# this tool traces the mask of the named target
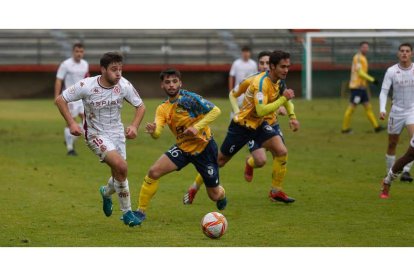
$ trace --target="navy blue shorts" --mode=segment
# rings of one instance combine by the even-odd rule
[[[356,105],[361,103],[362,104],[368,102],[369,100],[367,91],[364,89],[351,89],[350,103],[356,104]]]
[[[247,145],[248,145],[249,151],[252,152],[262,147],[262,145],[266,140],[271,138],[276,135],[276,136],[280,136],[284,144],[284,140],[283,135],[280,129],[280,127],[278,123],[272,125],[272,127],[275,133],[275,135],[274,136],[272,132],[264,133],[262,133],[262,137],[258,137],[260,138],[256,140],[257,139],[250,140]]]
[[[227,156],[232,156],[238,152],[247,142],[254,139],[256,133],[255,130],[242,126],[236,123],[232,120],[228,128],[226,136],[222,144],[220,149],[221,153]]]
[[[190,163],[192,163],[203,178],[204,182],[207,187],[217,187],[219,184],[219,173],[217,160],[218,154],[218,148],[216,142],[212,138],[206,147],[203,152],[197,155],[192,155],[183,151],[175,145],[173,146],[165,153],[174,164],[178,167],[177,172]]]

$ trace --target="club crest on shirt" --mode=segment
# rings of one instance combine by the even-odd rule
[[[115,94],[119,94],[120,92],[120,88],[117,84],[113,89],[113,91]]]
[[[86,84],[84,82],[80,82],[80,86],[82,87]]]
[[[105,152],[107,148],[105,145],[101,145],[100,148],[101,152]]]

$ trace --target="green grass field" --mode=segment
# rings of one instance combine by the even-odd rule
[[[386,133],[374,134],[361,106],[354,114],[352,124],[354,135],[341,135],[340,130],[343,113],[347,104],[347,99],[307,100],[295,100],[295,109],[301,124],[301,130],[293,134],[288,128],[286,117],[280,119],[289,152],[288,171],[284,186],[286,192],[298,201],[291,205],[270,202],[267,197],[270,186],[271,162],[255,173],[253,183],[246,183],[243,177],[244,161],[248,151],[244,149],[220,171],[221,182],[226,189],[229,202],[228,208],[223,212],[229,223],[228,233],[219,240],[212,240],[204,236],[200,228],[200,221],[205,213],[216,210],[215,204],[209,200],[204,189],[199,193],[193,205],[183,206],[182,196],[195,177],[195,169],[191,166],[161,178],[159,190],[151,203],[146,220],[141,227],[130,228],[120,223],[118,201],[114,196],[115,211],[112,217],[106,218],[101,209],[101,200],[98,190],[99,186],[105,184],[109,176],[109,167],[98,162],[98,158],[87,148],[81,138],[76,142],[79,157],[67,157],[63,141],[63,120],[51,100],[30,100],[0,101],[0,211],[0,246],[47,247],[77,246],[158,247],[172,246],[209,247],[245,246],[266,247],[295,246],[414,246],[414,184],[394,183],[390,200],[382,200],[378,197],[381,179],[385,173]],[[138,138],[128,142],[127,148],[132,206],[136,207],[139,188],[150,165],[173,144],[174,139],[167,128],[160,139],[153,140],[143,132],[142,126]],[[212,99],[222,110],[222,114],[212,127],[218,145],[223,141],[229,120],[229,105],[225,99]],[[152,121],[156,106],[161,100],[144,100],[148,110],[144,122]],[[132,108],[126,103],[122,120],[127,125],[132,117]],[[398,148],[398,156],[408,147],[408,138],[405,132]],[[378,101],[373,101],[374,111],[378,114]]]

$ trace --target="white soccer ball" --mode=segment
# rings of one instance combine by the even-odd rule
[[[214,239],[219,238],[224,235],[228,227],[228,224],[226,218],[221,213],[215,212],[210,212],[204,216],[201,222],[201,225],[203,233],[208,237]]]

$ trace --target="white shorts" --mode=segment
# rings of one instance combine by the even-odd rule
[[[115,150],[126,160],[126,151],[125,136],[118,134],[111,134],[109,135],[89,135],[86,141],[89,148],[99,157],[101,162],[103,162],[108,152]]]
[[[78,116],[80,114],[84,114],[84,106],[82,100],[78,100],[78,101],[68,103],[68,107],[72,117],[74,118]]]
[[[409,113],[397,114],[393,112],[391,112],[388,119],[388,133],[391,134],[400,134],[405,126],[408,125],[413,125],[414,123],[414,113]]]
[[[410,146],[414,148],[414,134],[410,141]]]

